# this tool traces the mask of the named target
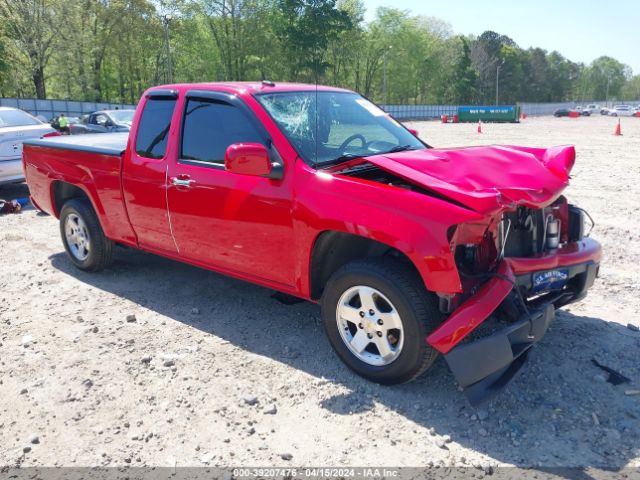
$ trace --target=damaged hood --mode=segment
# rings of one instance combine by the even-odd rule
[[[464,205],[478,212],[489,214],[518,205],[534,208],[541,208],[553,202],[568,184],[570,172],[575,160],[575,150],[573,146],[560,146],[546,149],[510,146],[483,146],[446,149],[428,149],[370,156],[366,160],[382,169],[444,197]]]

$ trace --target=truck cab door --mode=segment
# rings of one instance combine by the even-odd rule
[[[168,217],[166,184],[167,172],[167,159],[172,153],[172,147],[175,142],[169,142],[169,136],[175,135],[171,127],[177,100],[177,92],[172,90],[155,90],[149,94],[139,108],[143,109],[137,124],[131,132],[127,152],[123,164],[122,179],[125,202],[130,222],[137,236],[139,247],[175,255],[177,251],[172,235]]]
[[[268,147],[273,155],[277,155],[264,128],[244,101],[235,96],[220,92],[202,91],[189,91],[184,101],[181,136],[175,161],[170,163],[167,178],[167,196],[172,230],[181,257],[236,276],[289,286],[294,284],[293,228],[291,178],[274,179],[234,173],[225,170],[224,162],[225,152],[229,145],[244,142],[260,143]]]

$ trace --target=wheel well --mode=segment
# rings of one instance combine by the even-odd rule
[[[398,250],[383,243],[363,237],[338,231],[327,231],[320,234],[315,242],[311,257],[310,274],[310,281],[311,299],[318,300],[322,295],[325,285],[334,272],[344,265],[352,261],[370,257],[391,256],[407,263],[408,268],[416,270],[414,265],[407,256]]]
[[[53,203],[56,214],[59,214],[65,202],[73,198],[84,198],[88,200],[88,197],[84,191],[75,185],[60,181],[56,181],[53,185]]]

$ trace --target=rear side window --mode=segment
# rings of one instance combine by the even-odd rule
[[[98,125],[105,125],[107,121],[107,119],[106,115],[102,114],[101,114],[94,116],[94,121],[91,123],[94,123]]]
[[[180,159],[184,160],[220,164],[224,164],[224,158],[227,147],[232,144],[252,142],[264,144],[264,140],[256,128],[240,109],[224,102],[192,98],[187,101],[184,119],[183,134]]]
[[[149,98],[146,103],[141,117],[136,140],[136,151],[138,155],[148,158],[159,159],[164,157],[166,150],[168,135],[171,122],[172,116],[176,102],[176,98]]]

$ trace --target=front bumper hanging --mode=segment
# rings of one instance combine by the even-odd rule
[[[533,259],[509,258],[500,263],[495,275],[482,285],[475,294],[458,307],[440,326],[427,337],[427,343],[443,354],[452,372],[471,403],[476,405],[492,397],[509,382],[524,364],[531,347],[542,338],[555,315],[555,309],[583,298],[597,276],[601,254],[601,246],[593,240],[586,240],[567,246],[555,254]],[[485,322],[516,287],[530,291],[535,276],[561,267],[568,277],[564,288],[547,292],[530,302],[526,312],[503,328],[487,336],[476,339],[470,338],[477,335],[476,330]]]
[[[511,380],[524,364],[531,347],[543,337],[549,325],[555,317],[555,309],[552,303],[529,312],[531,318],[526,315],[511,325],[487,337],[467,343],[459,344],[444,356],[454,376],[472,405],[476,405],[494,396]]]

